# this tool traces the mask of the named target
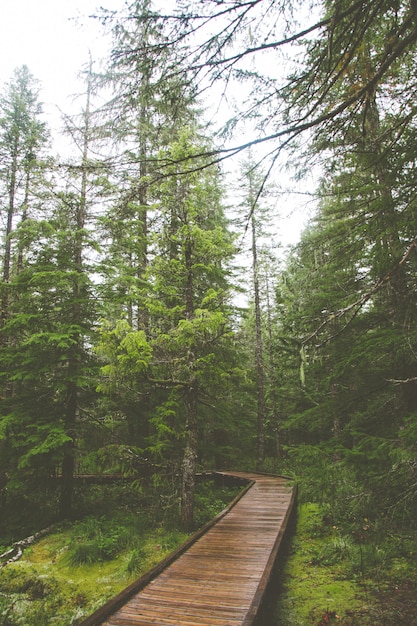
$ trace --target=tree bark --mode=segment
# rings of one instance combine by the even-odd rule
[[[83,287],[84,269],[83,261],[84,231],[86,221],[87,207],[88,159],[91,136],[90,120],[91,116],[90,105],[92,86],[92,65],[90,61],[90,69],[87,80],[87,89],[86,106],[84,114],[83,143],[81,169],[81,181],[79,201],[74,203],[76,232],[74,238],[73,263],[75,271],[72,293],[72,303],[71,320],[74,328],[73,335],[74,344],[68,359],[66,412],[64,426],[66,435],[72,439],[65,445],[62,463],[62,478],[60,504],[60,517],[65,518],[70,517],[72,512],[73,490],[73,483],[75,467],[75,453],[76,425],[78,409],[78,379],[80,371],[80,354],[82,350],[83,338],[79,329],[83,321],[81,301],[85,295]]]
[[[4,327],[8,316],[9,300],[9,288],[11,261],[11,238],[13,227],[13,218],[15,209],[15,205],[17,169],[17,155],[18,151],[17,140],[13,150],[13,157],[10,172],[10,177],[8,199],[7,220],[5,236],[5,241],[3,267],[2,277],[3,281],[2,289],[1,302],[0,328]]]
[[[275,435],[275,444],[276,458],[279,459],[281,455],[280,426],[280,419],[278,407],[277,394],[276,390],[278,386],[278,382],[276,379],[276,370],[277,372],[273,343],[272,323],[271,312],[269,277],[267,277],[266,297],[267,299],[267,326],[269,350],[269,388],[271,397],[272,419],[273,428]]]
[[[197,415],[198,402],[197,401],[198,392],[196,387],[191,386],[187,391],[185,404],[186,410],[185,439],[185,447],[183,456],[182,469],[181,504],[181,525],[184,530],[191,531],[193,527],[194,519],[194,509],[195,479],[197,464],[198,440]]]
[[[195,478],[197,465],[198,443],[198,423],[197,419],[198,401],[198,396],[197,381],[195,381],[193,373],[194,363],[194,354],[190,351],[188,355],[188,367],[190,375],[190,385],[186,391],[185,404],[186,413],[185,434],[185,447],[183,455],[182,470],[181,511],[181,524],[184,529],[188,531],[192,529],[194,518],[194,508]],[[194,279],[192,265],[193,261],[192,254],[192,244],[188,240],[185,245],[185,270],[186,274],[185,295],[185,311],[186,319],[191,320],[194,316]]]
[[[263,471],[265,456],[265,371],[263,353],[262,322],[261,315],[259,282],[256,235],[256,228],[254,215],[252,213],[252,249],[253,271],[254,298],[255,316],[255,355],[257,379],[256,381],[257,387],[257,461],[256,465],[257,471]]]

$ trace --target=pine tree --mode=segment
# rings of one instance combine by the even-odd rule
[[[3,397],[1,405],[1,434],[7,453],[7,464],[10,484],[25,488],[30,480],[47,476],[50,472],[59,473],[61,489],[59,513],[63,518],[71,515],[73,484],[78,442],[81,437],[80,411],[92,398],[93,362],[91,352],[92,329],[95,322],[90,268],[86,263],[87,250],[91,250],[95,245],[89,229],[89,213],[92,200],[89,187],[96,164],[89,157],[92,138],[90,100],[90,83],[87,89],[86,107],[82,116],[81,133],[81,164],[69,164],[66,180],[60,179],[52,193],[44,197],[45,210],[42,219],[33,220],[21,228],[27,252],[25,262],[13,278],[14,301],[9,303],[8,314],[3,330],[6,347],[1,356],[1,379],[6,388],[13,388],[13,397]]]
[[[38,100],[39,88],[35,79],[26,66],[16,69],[10,84],[6,85],[0,103],[0,148],[2,160],[2,171],[1,182],[6,200],[3,210],[6,215],[4,237],[4,245],[2,263],[2,277],[0,329],[3,328],[8,316],[10,296],[10,282],[12,275],[22,267],[22,248],[19,246],[15,263],[13,259],[13,241],[16,217],[19,216],[22,223],[27,219],[29,204],[34,184],[33,179],[41,167],[39,160],[40,153],[47,140],[47,133],[45,124],[41,119],[42,108]]]
[[[70,307],[67,322],[70,328],[71,346],[68,353],[64,413],[64,429],[68,440],[65,445],[61,468],[60,516],[64,518],[69,517],[72,512],[73,481],[76,461],[76,426],[79,415],[80,392],[82,385],[84,367],[83,362],[88,361],[85,344],[91,328],[86,329],[86,323],[92,313],[90,277],[85,262],[86,250],[89,246],[87,228],[91,199],[88,193],[88,188],[91,176],[95,164],[90,161],[90,154],[93,137],[91,102],[92,94],[92,64],[90,60],[86,84],[87,89],[85,107],[82,116],[80,146],[79,193],[63,195],[64,206],[68,213],[64,218],[67,228],[73,227],[73,233],[69,260],[71,275]]]
[[[230,351],[230,323],[228,317],[229,286],[227,279],[227,261],[234,249],[226,230],[220,200],[221,195],[215,170],[203,167],[192,175],[182,176],[177,165],[172,167],[167,178],[158,185],[159,204],[157,209],[159,229],[152,238],[153,254],[148,263],[146,284],[142,289],[141,300],[146,306],[149,320],[146,334],[125,326],[121,341],[115,352],[107,347],[109,334],[104,335],[100,352],[111,361],[104,371],[112,380],[103,383],[108,388],[123,383],[122,363],[132,363],[130,376],[126,380],[128,386],[149,393],[151,432],[148,447],[153,456],[174,467],[177,463],[181,471],[181,519],[184,527],[192,528],[194,491],[198,455],[202,452],[198,443],[203,429],[201,413],[207,411],[207,403],[214,385],[218,392],[227,387],[231,368],[230,361],[216,357]],[[185,129],[180,140],[160,156],[174,162],[198,149],[194,132]],[[140,351],[142,366],[137,370],[129,356],[129,345]],[[138,412],[141,398],[137,396]]]
[[[160,149],[174,141],[182,126],[193,118],[192,95],[186,82],[174,77],[163,79],[163,71],[168,59],[172,60],[175,56],[175,50],[164,50],[163,18],[153,11],[150,0],[140,0],[126,6],[127,17],[113,23],[113,45],[107,70],[102,80],[113,95],[104,108],[107,119],[108,132],[115,146],[117,157],[113,174],[118,190],[117,200],[102,221],[104,233],[110,238],[111,243],[103,269],[107,276],[106,283],[119,293],[119,310],[114,312],[117,319],[122,309],[126,312],[130,324],[140,328],[147,327],[145,308],[138,298],[148,263],[149,242],[152,237],[154,207],[157,200],[152,189],[152,182],[161,175],[161,162],[157,156]],[[161,52],[156,57],[148,52],[161,45]]]

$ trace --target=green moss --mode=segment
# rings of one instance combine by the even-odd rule
[[[166,533],[161,529],[151,530],[141,537],[142,548],[132,550],[126,549],[113,558],[82,563],[76,566],[68,557],[73,536],[78,531],[75,529],[44,538],[26,552],[21,560],[0,571],[0,592],[2,599],[0,606],[0,625],[7,618],[6,624],[30,626],[40,626],[44,623],[59,626],[74,624],[121,590],[129,583],[152,567],[167,555],[179,543],[185,540],[186,535],[171,530]],[[48,621],[43,622],[39,616],[49,615]]]
[[[385,528],[380,526],[378,519],[358,518],[336,521],[332,511],[324,506],[312,503],[304,503],[299,506],[296,530],[291,540],[286,561],[280,576],[280,583],[276,589],[277,598],[268,626],[321,626],[328,624],[347,626],[383,624],[389,626],[414,623],[416,613],[417,565],[414,557],[417,551],[417,538],[392,531],[387,533]]]
[[[101,605],[155,565],[186,540],[187,536],[171,525],[167,528],[152,518],[150,512],[137,504],[130,510],[118,496],[113,501],[107,500],[108,509],[112,514],[87,517],[72,524],[63,524],[56,532],[44,537],[25,551],[22,559],[0,570],[0,626],[64,626],[75,625]],[[198,504],[198,511],[204,521],[221,510],[234,494],[228,490],[203,486]]]
[[[305,626],[320,623],[324,616],[333,616],[338,624],[348,624],[352,614],[366,612],[368,608],[368,598],[365,588],[354,580],[349,580],[345,575],[345,568],[349,566],[352,543],[351,539],[341,535],[339,529],[327,526],[323,520],[323,509],[317,504],[307,503],[299,507],[296,533],[291,543],[289,556],[282,574],[282,586],[272,623],[282,626]]]

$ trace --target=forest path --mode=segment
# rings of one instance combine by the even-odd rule
[[[222,472],[215,475],[249,481],[249,486],[237,500],[188,542],[185,551],[180,549],[151,575],[146,575],[134,583],[84,621],[80,626],[156,626],[251,626],[256,619],[295,500],[295,490],[286,478],[247,472]]]

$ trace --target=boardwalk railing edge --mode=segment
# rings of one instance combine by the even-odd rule
[[[294,504],[296,503],[298,490],[295,484],[292,489],[292,493],[289,506],[288,507],[285,516],[278,534],[273,548],[270,554],[267,565],[261,578],[248,612],[241,626],[254,626],[261,605],[266,593],[266,591],[271,580],[274,567],[287,528],[293,511]]]
[[[137,593],[147,585],[172,563],[176,560],[194,544],[200,538],[226,515],[249,490],[254,485],[256,481],[248,481],[244,479],[225,472],[206,472],[201,476],[208,477],[221,477],[237,480],[243,484],[247,483],[240,493],[218,514],[193,534],[183,543],[151,569],[101,606],[93,613],[77,625],[80,626],[99,626],[102,621],[108,617],[127,602],[131,597]]]

